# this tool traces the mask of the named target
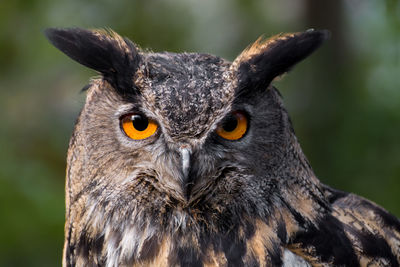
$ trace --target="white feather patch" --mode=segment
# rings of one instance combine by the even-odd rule
[[[283,259],[283,267],[311,267],[311,264],[310,264],[302,258],[294,253],[287,249],[284,250]]]

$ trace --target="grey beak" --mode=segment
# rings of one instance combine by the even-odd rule
[[[190,148],[186,147],[182,147],[180,148],[181,160],[182,171],[184,178],[184,180],[188,180],[187,179],[189,173],[190,167],[190,160],[191,152]]]
[[[182,181],[182,185],[184,189],[186,192],[187,197],[189,197],[189,193],[188,190],[190,181],[189,180],[190,165],[191,149],[187,146],[181,146],[179,150],[181,158]]]

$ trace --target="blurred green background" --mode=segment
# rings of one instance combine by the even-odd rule
[[[309,28],[325,28],[331,30],[333,38],[314,55],[300,64],[281,81],[274,83],[282,92],[301,144],[317,175],[323,182],[343,190],[354,192],[375,201],[400,217],[400,5],[398,0],[295,0],[258,1],[254,0],[172,0],[122,1],[100,0],[3,0],[0,4],[0,208],[0,266],[59,266],[62,252],[64,213],[64,178],[66,150],[75,119],[84,102],[85,95],[79,91],[95,73],[77,64],[52,47],[42,35],[43,28],[75,26],[87,28],[109,27],[133,40],[145,49],[177,51],[195,51],[216,54],[231,60],[244,48],[262,34],[268,36],[283,32],[303,31]]]

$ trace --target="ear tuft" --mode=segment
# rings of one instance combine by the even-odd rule
[[[103,75],[104,79],[111,83],[117,90],[130,90],[133,86],[133,76],[137,69],[140,59],[137,49],[131,41],[118,35],[110,29],[100,30],[88,30],[77,28],[57,29],[59,28],[50,28],[45,30],[45,35],[54,46],[71,58],[81,64],[97,71]]]
[[[247,48],[234,60],[232,67],[238,72],[239,80],[239,90],[246,88],[250,90],[255,87],[265,89],[274,78],[290,70],[294,65],[308,56],[318,48],[325,40],[329,39],[330,35],[328,31],[324,30],[321,31],[309,30],[308,31],[299,33],[281,34],[273,37],[266,40],[262,37]]]

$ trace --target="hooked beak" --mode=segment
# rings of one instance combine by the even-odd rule
[[[182,188],[185,194],[187,201],[190,197],[190,191],[192,183],[191,179],[189,175],[190,171],[190,166],[191,150],[189,146],[182,145],[179,150],[181,159],[182,182]]]

